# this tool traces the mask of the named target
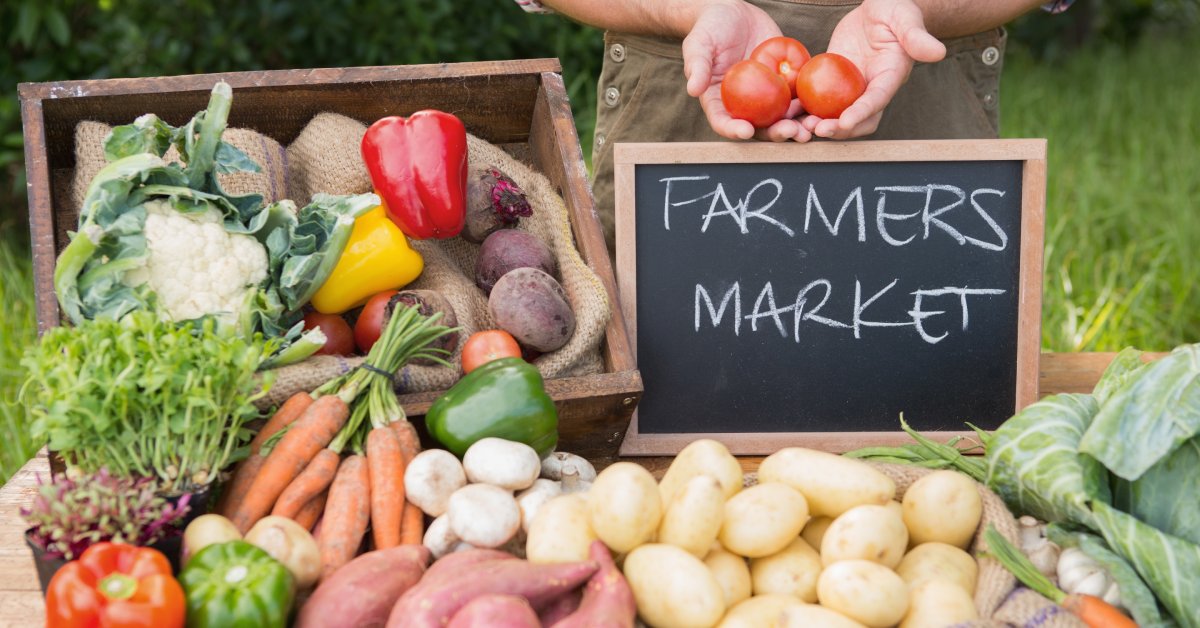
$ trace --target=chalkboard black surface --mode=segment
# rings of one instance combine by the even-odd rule
[[[1034,291],[1029,289],[1029,258],[1041,256],[1041,209],[1024,206],[1044,193],[1044,181],[1026,181],[1029,147],[997,160],[994,147],[973,159],[970,149],[989,142],[919,143],[925,150],[913,154],[900,142],[850,144],[851,153],[793,144],[789,160],[775,146],[738,144],[732,160],[724,143],[680,153],[680,145],[619,145],[617,188],[619,192],[618,276],[628,320],[634,322],[637,357],[645,388],[624,453],[639,453],[637,441],[675,443],[710,434],[747,434],[755,453],[769,453],[780,446],[776,437],[804,442],[804,434],[843,435],[844,448],[895,438],[901,412],[917,429],[963,431],[965,422],[992,429],[1032,398],[1017,386],[1032,327],[1034,390],[1036,386],[1037,324],[1021,301],[1040,294],[1040,271]],[[652,446],[644,453],[668,453]]]

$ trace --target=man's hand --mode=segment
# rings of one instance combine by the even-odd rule
[[[724,75],[734,64],[747,58],[753,49],[764,40],[781,35],[778,25],[761,9],[740,0],[710,2],[700,12],[693,27],[683,42],[682,51],[688,93],[699,100],[713,130],[721,136],[733,139],[749,139],[757,134],[751,122],[732,118],[721,101],[720,84]],[[760,138],[781,141],[792,139],[804,142],[812,138],[811,133],[794,119],[799,113],[798,101],[793,101],[786,118],[757,133]]]
[[[862,70],[867,81],[866,92],[835,120],[809,115],[802,119],[802,126],[816,136],[837,139],[844,139],[871,134],[877,129],[883,110],[907,79],[915,61],[928,62],[940,61],[946,54],[945,46],[925,29],[922,11],[910,0],[866,0],[842,19],[832,33],[828,50],[846,57]]]

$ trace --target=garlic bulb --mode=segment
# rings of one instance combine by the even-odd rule
[[[1018,520],[1019,528],[1019,537],[1022,551],[1028,556],[1039,572],[1049,577],[1055,577],[1060,552],[1060,548],[1045,537],[1045,524],[1030,516],[1023,516]]]
[[[1119,589],[1116,583],[1102,566],[1078,548],[1067,548],[1061,552],[1057,567],[1058,584],[1060,588],[1069,594],[1085,594],[1103,599],[1111,605],[1121,607]]]

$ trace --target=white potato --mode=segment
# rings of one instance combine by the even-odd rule
[[[804,496],[785,484],[768,482],[759,484],[740,492],[725,503],[723,523],[719,535],[719,539],[723,547],[737,554],[751,558],[771,555],[781,550],[796,538],[808,519],[808,508]]]
[[[982,515],[982,501],[976,483],[969,477],[956,471],[940,470],[929,474],[914,482],[905,493],[903,500],[903,519],[914,544],[937,541],[963,548],[967,547],[974,536]]]
[[[730,552],[721,547],[719,543],[714,543],[712,548],[704,558],[704,562],[716,578],[722,590],[726,607],[731,607],[751,596],[752,590],[752,580],[746,559]]]
[[[450,497],[446,514],[448,518],[451,531],[461,540],[478,548],[495,548],[505,544],[520,530],[521,511],[511,492],[500,487],[488,484],[469,484],[456,491]]]
[[[536,451],[527,444],[494,437],[488,437],[475,442],[468,448],[463,457],[462,464],[469,482],[489,484],[512,491],[525,489],[531,486],[538,477],[541,463]]]
[[[918,544],[908,552],[897,567],[895,572],[912,587],[927,579],[943,579],[957,584],[969,594],[974,595],[978,573],[978,564],[972,556],[963,550],[948,544],[936,542]]]
[[[907,584],[891,570],[877,563],[864,560],[847,560],[834,563],[823,570],[818,581],[818,600],[822,605],[871,628],[884,628],[896,625],[907,613],[909,604]]]
[[[278,516],[268,516],[258,521],[247,533],[244,540],[264,550],[272,557],[284,565],[293,575],[296,588],[301,590],[309,588],[316,583],[321,573],[321,555],[317,543],[309,531],[288,517]]]
[[[884,505],[891,510],[893,510],[896,515],[902,519],[903,517],[903,509],[902,505],[898,500],[893,499],[888,501],[888,503]]]
[[[516,499],[521,512],[521,529],[527,533],[539,509],[547,502],[562,493],[560,482],[547,479],[536,479],[533,485],[516,495]]]
[[[824,534],[833,521],[833,517],[823,516],[813,516],[801,531],[801,535],[810,546],[814,548],[820,548]]]
[[[587,509],[590,523],[597,536],[614,552],[625,553],[652,539],[661,521],[662,507],[658,486],[653,477],[643,466],[628,462],[618,462],[601,471],[592,485],[587,500]]]
[[[782,482],[799,491],[808,501],[810,513],[814,516],[827,516],[835,518],[855,506],[867,504],[884,505],[895,496],[895,483],[883,473],[861,461],[832,454],[798,447],[783,448],[764,459],[758,470],[759,482]]]
[[[787,609],[797,606],[804,606],[803,602],[789,595],[770,594],[766,595],[757,595],[741,602],[728,610],[717,628],[775,628],[781,625],[784,613]]]
[[[407,466],[404,477],[406,498],[428,515],[438,517],[446,512],[450,496],[467,483],[465,472],[459,460],[449,451],[438,449],[428,449],[417,454]]]
[[[663,503],[669,503],[675,492],[681,489],[689,479],[698,475],[710,475],[720,482],[725,498],[728,499],[741,490],[743,485],[743,472],[739,462],[722,443],[711,439],[700,439],[689,444],[675,457],[662,479],[659,486]]]
[[[461,542],[450,528],[448,515],[444,514],[434,519],[428,527],[423,537],[423,545],[429,549],[434,560],[438,559],[454,551],[456,546]]]
[[[639,546],[626,556],[623,567],[624,574],[634,595],[639,615],[649,626],[664,627],[711,627],[718,623],[725,612],[723,592],[716,578],[702,561],[686,551],[672,545],[652,543]]]
[[[864,505],[854,507],[835,519],[824,534],[820,551],[822,563],[826,566],[841,560],[864,559],[879,563],[889,568],[895,568],[900,562],[908,545],[908,533],[900,516],[889,506]]]
[[[706,474],[691,478],[674,496],[666,508],[658,532],[657,542],[675,545],[700,558],[705,557],[721,529],[725,502],[720,483],[714,478]]]
[[[821,556],[802,537],[798,537],[777,554],[750,560],[750,571],[754,595],[777,594],[789,595],[808,603],[815,603],[817,599],[817,582],[822,569]]]
[[[598,538],[589,522],[586,500],[580,493],[556,496],[540,507],[528,530],[526,545],[526,558],[533,563],[551,563],[588,561],[590,545]]]
[[[806,604],[799,607],[790,607],[784,611],[784,616],[780,624],[781,628],[865,628],[862,624],[834,611],[815,604]]]
[[[971,596],[958,585],[950,581],[937,579],[927,579],[911,589],[909,610],[900,624],[900,628],[941,628],[970,621],[978,618],[978,613]]]

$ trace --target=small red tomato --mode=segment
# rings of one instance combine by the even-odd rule
[[[521,357],[521,349],[518,343],[509,333],[502,330],[484,330],[472,334],[463,346],[462,357],[462,366],[465,373],[469,373],[482,365],[497,359],[508,357]]]
[[[810,58],[810,54],[806,47],[799,41],[790,37],[781,36],[768,39],[759,44],[751,53],[749,58],[765,65],[776,72],[788,84],[792,98],[796,96],[796,77],[800,69]]]
[[[721,98],[726,108],[732,117],[749,121],[755,128],[765,128],[780,120],[786,115],[791,99],[791,93],[786,82],[769,67],[753,60],[743,60],[734,65],[724,77],[721,84]]]
[[[866,91],[866,81],[860,70],[848,59],[835,53],[823,53],[812,57],[801,69],[796,79],[796,93],[805,111],[818,117],[836,119]]]
[[[395,289],[378,293],[371,297],[363,307],[354,327],[354,340],[360,352],[366,355],[381,335],[385,319],[386,307],[391,297],[398,293]]]
[[[315,353],[322,355],[353,355],[355,347],[354,334],[347,322],[337,314],[325,314],[316,311],[305,314],[303,327],[307,330],[319,327],[326,337],[326,341],[322,348]]]

